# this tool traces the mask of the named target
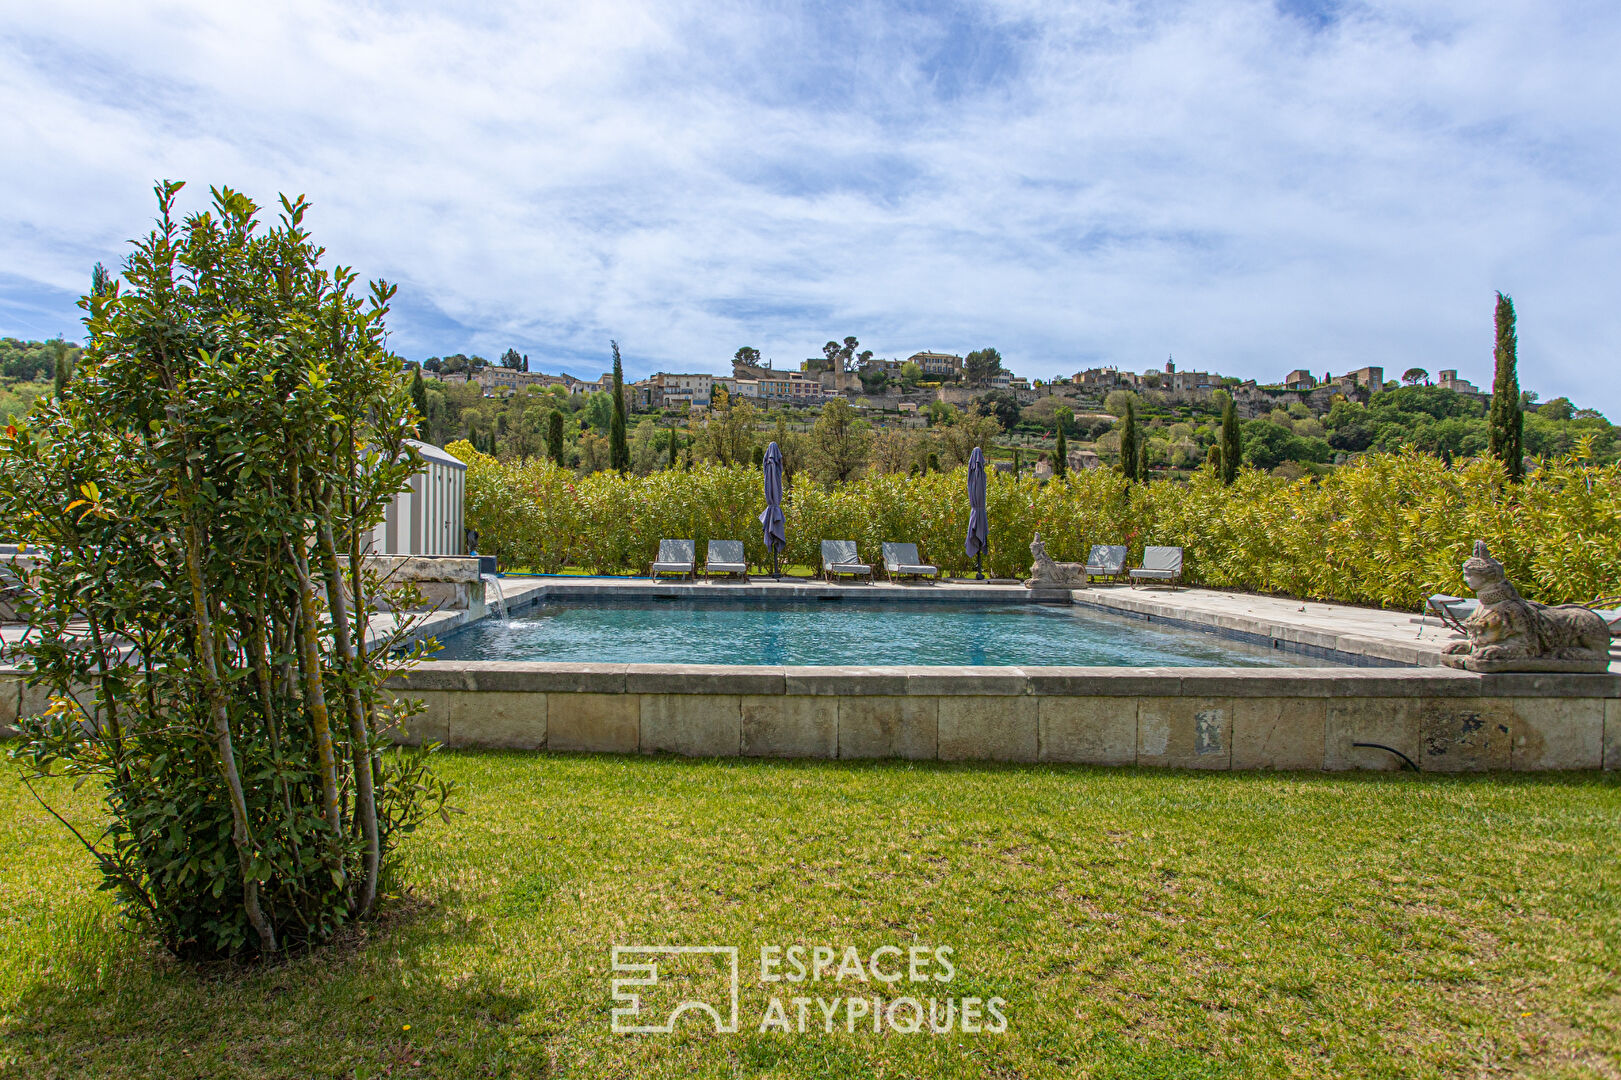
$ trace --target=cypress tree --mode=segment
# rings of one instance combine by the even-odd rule
[[[113,278],[101,263],[97,262],[94,266],[92,272],[91,294],[96,297],[110,295],[114,290],[115,284]]]
[[[1234,402],[1230,394],[1223,393],[1220,438],[1220,473],[1223,484],[1231,485],[1236,479],[1242,454],[1239,435],[1239,429]]]
[[[1012,465],[1014,478],[1019,479],[1021,472],[1021,456],[1019,448],[1014,448],[1012,452]]]
[[[554,408],[548,417],[547,444],[548,453],[554,463],[563,465],[563,453],[564,423],[562,413]]]
[[[63,398],[72,373],[72,365],[69,355],[69,347],[63,339],[59,338],[52,342],[54,353],[54,394],[57,399]]]
[[[629,467],[629,459],[624,398],[622,365],[619,348],[616,341],[611,342],[613,357],[612,382],[613,399],[609,437],[610,468],[625,474]]]
[[[1503,462],[1507,474],[1512,483],[1523,480],[1523,416],[1517,370],[1517,349],[1516,318],[1511,298],[1498,291],[1495,315],[1495,375],[1488,424],[1489,452]]]
[[[677,463],[678,438],[674,419],[672,418],[669,425],[669,468],[674,469]]]
[[[1053,474],[1055,479],[1062,479],[1067,473],[1067,439],[1061,417],[1055,442],[1055,448],[1053,464]]]
[[[420,367],[414,366],[410,388],[410,394],[413,406],[417,413],[417,423],[416,430],[419,438],[424,437],[427,426],[428,405]]]
[[[1135,481],[1139,478],[1138,473],[1139,454],[1134,405],[1129,399],[1126,403],[1121,426],[1120,451],[1120,460],[1122,471],[1128,481]]]

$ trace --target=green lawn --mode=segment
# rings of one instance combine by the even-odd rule
[[[857,1077],[1616,1076],[1621,1065],[1621,792],[1613,775],[1449,777],[1210,774],[1074,768],[669,760],[447,752],[440,767],[466,785],[465,816],[409,839],[405,853],[414,890],[384,922],[324,953],[257,970],[183,968],[113,927],[89,864],[12,778],[0,787],[0,1075],[127,1077]],[[1005,999],[1006,1033],[874,1034],[865,1019],[827,1034],[815,1005],[806,1034],[756,1030],[770,996],[900,996],[848,978],[815,986],[759,983],[758,948],[792,945],[950,946],[956,976],[927,994]],[[615,944],[737,945],[742,955],[742,1033],[720,1035],[684,1021],[676,1036],[611,1034],[610,947]],[[91,792],[50,787],[76,823],[94,823]]]

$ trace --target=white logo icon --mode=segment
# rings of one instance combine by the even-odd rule
[[[738,1032],[739,984],[738,949],[734,946],[613,946],[612,951],[612,971],[633,976],[613,979],[611,984],[613,999],[619,1005],[612,1010],[612,1032],[618,1034],[671,1034],[682,1014],[690,1010],[706,1012],[713,1018],[716,1033],[729,1034]],[[695,957],[701,961],[706,957],[724,958],[728,967],[726,1000],[715,994],[681,1000],[667,1015],[662,1024],[644,1023],[650,1017],[642,1013],[642,988],[653,989],[660,985],[660,961],[666,961],[666,967],[684,968],[667,981],[686,983],[697,977],[718,985],[720,977],[719,965],[709,960],[700,971],[687,970],[693,966],[681,964],[681,957]]]

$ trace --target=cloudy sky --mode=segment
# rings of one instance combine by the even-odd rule
[[[1017,373],[1046,377],[1108,362],[1136,370],[1165,363],[1273,381],[1289,370],[1448,368],[1489,383],[1494,289],[1513,294],[1520,313],[1522,383],[1621,415],[1621,7],[1612,0],[1200,0],[1196,2],[732,4],[720,0],[487,5],[162,2],[91,4],[56,0],[0,10],[0,334],[38,338],[78,330],[73,303],[98,259],[113,266],[151,219],[155,178],[186,179],[193,207],[213,184],[232,184],[269,205],[278,191],[309,196],[315,233],[335,259],[400,284],[391,340],[406,357],[519,348],[540,368],[598,374],[616,337],[635,376],[657,369],[721,371],[744,343],[789,367],[848,333],[884,356],[995,345]]]

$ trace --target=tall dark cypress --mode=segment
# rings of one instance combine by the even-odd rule
[[[410,388],[410,394],[413,406],[418,414],[417,427],[417,434],[419,438],[426,438],[428,429],[428,404],[420,366],[413,366]]]
[[[669,425],[669,468],[674,469],[677,463],[678,438],[674,419],[672,418]]]
[[[1236,480],[1242,453],[1239,434],[1239,429],[1234,402],[1230,394],[1223,393],[1220,436],[1220,473],[1223,483],[1230,485]]]
[[[1064,418],[1060,415],[1058,422],[1053,469],[1054,478],[1063,478],[1067,473],[1067,441],[1064,426]]]
[[[629,457],[626,426],[622,365],[619,348],[616,341],[612,341],[613,366],[612,373],[612,414],[610,426],[610,467],[622,474],[629,470]]]
[[[69,347],[65,340],[58,338],[51,343],[54,351],[54,394],[57,399],[63,398],[72,374],[72,366]]]
[[[93,266],[91,294],[95,296],[102,296],[111,294],[114,289],[114,278],[106,270],[102,263],[98,262]]]
[[[1498,291],[1495,315],[1495,375],[1488,424],[1489,452],[1503,463],[1509,479],[1517,483],[1523,479],[1523,416],[1520,387],[1517,375],[1517,348],[1516,317],[1511,298]]]
[[[1128,481],[1135,481],[1139,478],[1138,473],[1139,464],[1138,437],[1133,403],[1129,399],[1126,403],[1121,429],[1120,448],[1120,459],[1122,471]]]
[[[547,443],[548,454],[555,464],[563,465],[564,420],[561,411],[555,409],[550,412],[548,420]]]

